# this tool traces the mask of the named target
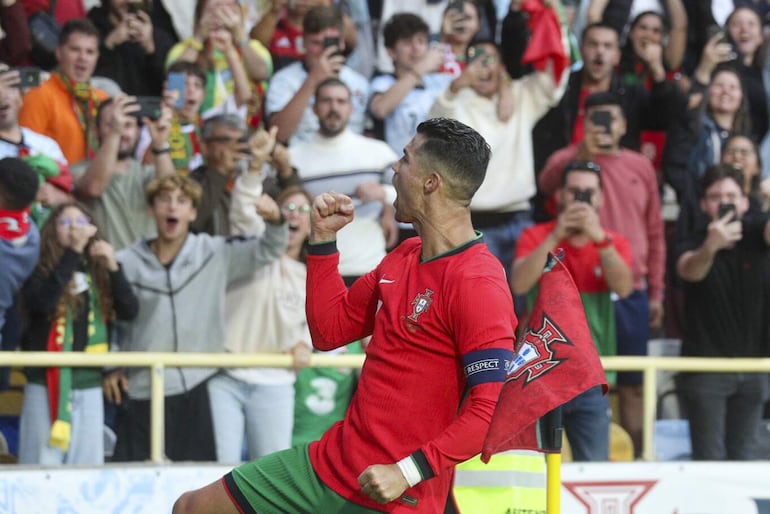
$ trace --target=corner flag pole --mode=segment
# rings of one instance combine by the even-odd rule
[[[560,503],[561,481],[560,476],[562,437],[563,428],[562,425],[562,407],[560,406],[549,412],[540,419],[541,429],[541,433],[543,437],[543,449],[547,452],[546,455],[546,514],[560,514]]]

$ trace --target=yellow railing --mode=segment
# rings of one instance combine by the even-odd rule
[[[0,366],[21,366],[38,367],[61,366],[100,367],[148,367],[151,373],[151,461],[158,463],[163,462],[164,436],[164,368],[169,367],[200,367],[217,368],[240,367],[292,367],[291,357],[287,355],[262,354],[117,352],[105,354],[30,352],[0,352]],[[761,372],[770,373],[770,358],[735,358],[629,357],[602,357],[604,369],[619,371],[643,371],[644,418],[643,459],[650,461],[655,460],[653,430],[657,406],[656,371],[717,372]],[[313,354],[310,367],[362,367],[364,355],[335,355]]]

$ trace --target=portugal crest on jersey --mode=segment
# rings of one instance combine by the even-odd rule
[[[420,316],[425,312],[426,312],[432,303],[432,299],[433,291],[427,288],[426,288],[424,293],[418,293],[411,303],[413,310],[411,314],[407,317],[411,322],[417,323]]]
[[[524,386],[558,366],[564,360],[555,357],[555,353],[551,345],[555,343],[570,343],[548,316],[544,314],[541,327],[536,331],[530,329],[526,334],[516,354],[507,371],[506,381],[524,378]]]

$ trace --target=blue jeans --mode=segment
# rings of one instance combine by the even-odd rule
[[[758,436],[765,402],[769,394],[768,374],[762,373],[683,373],[678,376],[678,387],[686,414],[689,421],[693,460],[751,460],[760,458]]]
[[[290,447],[293,428],[294,404],[294,384],[268,385],[247,383],[221,372],[208,381],[208,389],[217,455],[217,461],[225,463],[241,462],[244,440],[248,450],[248,459],[251,460]]]
[[[574,461],[607,461],[609,457],[609,431],[611,414],[607,395],[603,395],[601,386],[596,386],[586,391],[564,405],[562,410],[563,424],[571,448]]]

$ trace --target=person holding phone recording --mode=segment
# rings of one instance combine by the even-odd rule
[[[699,206],[704,215],[703,222],[676,246],[677,273],[685,283],[685,320],[681,356],[725,358],[736,357],[769,357],[770,351],[767,341],[768,328],[767,263],[770,253],[770,226],[768,215],[750,211],[741,171],[728,164],[718,164],[708,169],[702,178]],[[765,402],[770,395],[767,373],[683,373],[678,376],[678,389],[691,428],[692,460],[751,460],[760,458],[759,429]]]
[[[583,135],[579,142],[557,151],[549,158],[538,179],[538,184],[542,193],[549,196],[558,190],[565,165],[575,159],[594,162],[602,168],[603,194],[604,202],[598,211],[603,226],[627,237],[631,247],[634,291],[627,297],[617,299],[614,306],[618,336],[618,355],[646,355],[650,327],[661,327],[663,314],[664,278],[666,250],[657,178],[652,163],[645,155],[620,146],[628,125],[620,96],[607,92],[598,92],[586,96]],[[619,373],[617,379],[619,398],[620,423],[632,437],[637,455],[641,451],[642,429],[642,378],[640,373]]]
[[[140,310],[137,300],[117,261],[113,247],[101,238],[89,212],[84,206],[71,201],[54,208],[41,230],[41,257],[34,272],[24,285],[21,292],[29,318],[29,328],[22,341],[22,349],[28,351],[103,353],[109,350],[110,323],[116,319],[132,320]],[[25,464],[50,465],[65,464],[98,465],[104,462],[103,432],[104,416],[101,383],[102,369],[91,368],[30,368],[25,371],[27,378],[20,420],[19,462]]]
[[[633,290],[631,247],[624,236],[604,228],[598,215],[604,201],[601,167],[592,161],[573,161],[568,163],[563,173],[558,193],[560,212],[556,220],[537,224],[524,230],[518,243],[510,275],[511,286],[514,294],[527,294],[530,309],[537,294],[537,285],[549,252],[563,252],[562,261],[570,272],[577,286],[594,343],[601,356],[617,355],[617,343],[614,308],[610,293],[626,298]],[[600,386],[583,393],[563,406],[563,422],[574,461],[606,461],[609,457],[609,445],[610,409],[608,396],[603,395]],[[607,372],[608,383],[615,383],[616,372]]]

